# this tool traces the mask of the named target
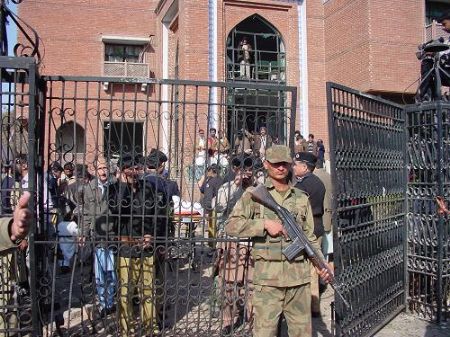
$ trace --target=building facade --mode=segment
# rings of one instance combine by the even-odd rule
[[[114,0],[61,0],[57,1],[29,0],[20,4],[18,14],[38,32],[46,51],[40,70],[43,75],[108,76],[119,77],[197,80],[208,81],[273,83],[297,87],[296,112],[296,127],[305,135],[311,133],[328,143],[326,81],[332,81],[400,102],[410,100],[416,91],[420,65],[415,55],[418,45],[431,35],[425,36],[425,26],[450,5],[450,1],[388,0],[369,1],[365,0],[279,0],[137,0],[130,2]],[[244,60],[243,39],[248,43],[248,60]],[[243,125],[251,131],[257,130],[260,125]],[[105,81],[103,86],[107,95],[110,84]],[[433,34],[439,33],[434,24]],[[261,124],[268,124],[268,116]]]

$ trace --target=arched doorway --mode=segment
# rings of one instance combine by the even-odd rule
[[[235,80],[268,81],[281,83],[285,83],[285,47],[281,35],[270,23],[260,16],[255,14],[242,21],[232,29],[227,38],[227,60],[226,64],[227,68],[227,80]],[[248,73],[243,65],[250,68]],[[245,40],[247,47],[242,47]]]
[[[72,154],[81,153],[86,153],[85,132],[83,127],[73,121],[69,121],[60,126],[57,131],[56,136],[56,148],[58,153],[74,153]]]
[[[228,136],[233,140],[238,131],[247,131],[256,135],[262,127],[266,127],[271,136],[278,139],[282,142],[286,136],[285,110],[285,94],[281,87],[285,85],[286,73],[286,59],[285,46],[281,35],[276,28],[261,16],[254,14],[239,23],[232,29],[227,37],[226,46],[226,74],[228,82],[251,82],[280,84],[280,89],[269,90],[265,89],[240,89],[238,84],[228,91]]]

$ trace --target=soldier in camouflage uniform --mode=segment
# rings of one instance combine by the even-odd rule
[[[253,201],[247,190],[235,206],[225,229],[229,235],[240,237],[251,237],[253,241],[253,254],[255,265],[253,280],[254,286],[253,302],[254,318],[254,337],[272,337],[276,335],[280,315],[283,313],[288,325],[288,332],[290,337],[311,335],[310,288],[310,264],[304,254],[300,254],[290,263],[281,252],[289,244],[286,233],[281,222],[275,213]],[[287,179],[292,161],[289,148],[281,145],[273,145],[266,153],[264,164],[268,177],[265,184],[269,192],[278,203],[292,212],[316,251],[320,251],[317,240],[313,233],[313,217],[308,198],[303,192],[290,186]],[[318,273],[324,280],[329,281],[330,276],[324,268]]]

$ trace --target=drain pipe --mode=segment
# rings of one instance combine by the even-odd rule
[[[209,81],[213,82],[217,82],[218,78],[217,64],[218,60],[218,42],[217,35],[218,27],[217,4],[217,0],[209,0],[208,3],[208,43],[209,47],[208,58],[208,69]],[[209,106],[208,110],[209,114],[209,118],[208,122],[210,127],[218,128],[218,108],[217,104],[218,102],[217,87],[213,86],[209,88]]]
[[[167,103],[169,100],[169,86],[166,84],[161,84],[160,88],[161,92],[161,99],[162,101],[160,114],[163,116],[161,121],[162,125],[161,149],[164,153],[168,153],[169,147],[169,139],[168,135],[169,129],[169,104]],[[162,79],[168,79],[169,75],[169,30],[168,23],[163,22],[162,27],[162,44],[163,48],[162,52],[163,56],[162,63]]]
[[[298,14],[298,43],[299,49],[298,53],[299,57],[299,95],[298,104],[300,120],[300,129],[304,137],[307,138],[309,131],[309,115],[308,92],[308,75],[307,52],[307,33],[306,10],[306,0],[298,0],[297,8]]]

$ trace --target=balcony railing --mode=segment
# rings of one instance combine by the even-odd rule
[[[285,54],[284,52],[269,50],[255,50],[251,51],[251,61],[247,63],[240,61],[240,48],[231,48],[229,47],[227,52],[228,56],[227,61],[227,80],[234,80],[266,81],[285,82],[286,80],[285,75],[286,69]]]
[[[109,62],[105,61],[104,64],[103,75],[113,77],[122,77],[145,78],[149,78],[149,68],[148,64],[144,63],[120,62]]]
[[[444,31],[442,25],[433,20],[431,24],[426,25],[424,31],[424,42],[430,41],[430,40],[439,38],[440,37],[448,37],[448,33]]]
[[[228,79],[235,80],[269,81],[284,82],[285,80],[285,67],[280,62],[274,61],[258,61],[255,63],[250,63],[246,64],[227,62],[228,74]]]

